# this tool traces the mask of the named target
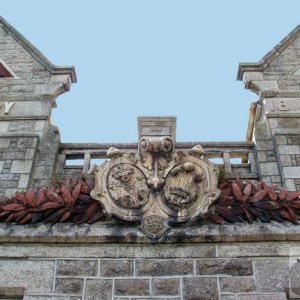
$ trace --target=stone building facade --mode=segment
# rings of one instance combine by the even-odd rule
[[[188,224],[177,226],[153,243],[135,226],[112,219],[92,225],[58,224],[53,226],[46,224],[22,225],[0,224],[0,299],[52,300],[107,299],[121,300],[176,299],[267,300],[300,299],[300,269],[298,262],[300,255],[300,225],[269,223],[212,225],[208,224]],[[51,110],[56,104],[56,97],[69,90],[72,83],[77,81],[74,67],[59,67],[52,64],[29,42],[2,18],[0,18],[0,199],[11,196],[16,192],[47,185],[53,176],[85,174],[90,168],[92,158],[107,158],[107,150],[112,146],[125,152],[137,150],[137,144],[61,144],[58,128],[51,123]],[[258,63],[240,63],[237,79],[245,81],[245,88],[258,94],[258,101],[251,106],[246,142],[201,143],[209,159],[222,157],[224,164],[224,177],[254,180],[262,180],[267,183],[285,187],[292,192],[300,189],[300,27],[297,27]],[[185,150],[195,147],[197,143],[175,143],[176,149]],[[71,159],[83,159],[83,166],[70,166],[66,162]],[[152,119],[144,121],[150,126],[162,128]],[[240,158],[242,163],[232,164],[230,158]],[[173,125],[170,136],[175,136]]]

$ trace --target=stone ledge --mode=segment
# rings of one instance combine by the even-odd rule
[[[7,298],[14,299],[23,299],[24,291],[25,293],[25,288],[23,287],[5,287],[7,288],[0,287],[0,297],[4,299],[9,299]]]
[[[148,244],[152,242],[136,227],[111,221],[112,222],[101,222],[91,225],[84,224],[78,225],[65,223],[52,225],[48,224],[23,225],[7,224],[0,224],[0,243],[75,243],[79,244],[108,243],[119,243]],[[300,241],[300,225],[296,225],[288,223],[281,223],[273,222],[269,223],[241,224],[241,223],[220,225],[212,224],[207,224],[203,225],[199,224],[181,226],[172,229],[168,232],[159,240],[155,243],[203,243],[238,242],[296,241]]]
[[[16,138],[39,138],[39,135],[34,133],[21,133],[15,132],[12,132],[8,133],[2,133],[0,134],[0,138],[13,138],[11,137]]]

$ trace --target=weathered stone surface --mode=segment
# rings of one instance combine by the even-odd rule
[[[44,128],[46,125],[46,121],[36,121],[35,130],[35,132],[42,132]]]
[[[149,284],[149,280],[145,279],[116,279],[115,282],[115,295],[122,296],[120,295],[128,296],[126,295],[135,296],[142,296],[149,295],[150,291]]]
[[[295,191],[296,189],[295,180],[293,179],[285,179],[284,184],[285,182],[285,186],[288,191]]]
[[[162,295],[179,296],[180,290],[179,292],[180,282],[178,278],[174,279],[154,278],[152,281],[152,291],[153,295],[158,295],[156,296]]]
[[[278,118],[278,126],[282,128],[298,128],[300,126],[300,122],[298,118]]]
[[[294,264],[293,264],[290,269],[290,280],[291,290],[293,293],[294,294],[300,297],[300,263],[298,262]]]
[[[271,176],[272,183],[275,184],[280,184],[281,182],[281,177],[279,176]],[[280,186],[277,186],[277,188],[280,188]]]
[[[14,160],[12,164],[11,171],[11,173],[30,173],[32,165],[33,162],[30,160]]]
[[[283,173],[286,179],[287,178],[300,178],[300,167],[283,167]]]
[[[267,163],[260,163],[260,165],[259,165],[262,176],[270,175],[269,176],[275,175],[279,175],[278,166],[276,162],[271,162]]]
[[[21,120],[23,121],[10,121],[8,124],[7,132],[12,133],[32,133],[34,132],[35,122],[33,121],[27,121]]]
[[[30,180],[30,175],[28,174],[29,175],[25,174],[21,174],[20,177],[19,183],[18,184],[18,188],[21,189],[26,189],[28,188],[29,178]]]
[[[223,277],[225,278],[220,278],[220,288],[222,292],[231,292],[235,293],[246,292],[254,291],[255,289],[255,283],[254,278],[250,277]]]
[[[1,137],[0,142],[0,148],[5,148],[9,147],[10,142],[10,138],[7,138]],[[0,131],[1,133],[1,129]]]
[[[218,256],[221,257],[249,257],[270,256],[285,256],[289,255],[289,245],[285,243],[275,243],[271,242],[269,243],[248,243],[232,245],[218,245]]]
[[[272,181],[271,176],[261,176],[261,181],[262,181],[268,185],[272,185],[273,184]]]
[[[281,166],[292,166],[292,163],[290,155],[280,155],[280,162]]]
[[[54,261],[36,261],[14,260],[0,260],[0,287],[25,287],[27,293],[47,293],[51,292],[53,282],[54,272]]]
[[[35,170],[34,170],[36,175],[35,178],[35,179],[38,178],[47,178],[47,173],[48,175],[52,173],[53,166],[49,165],[50,166],[42,165],[38,165],[40,166],[35,166]]]
[[[202,300],[218,300],[218,294],[217,279],[215,278],[197,277],[199,278],[184,278],[183,281],[183,295],[185,300],[201,299]]]
[[[32,159],[34,158],[35,152],[36,149],[28,149],[26,150],[25,159],[33,160]]]
[[[165,276],[180,275],[184,275],[193,274],[193,261],[189,260],[179,260],[181,259],[173,260],[174,259],[168,260],[162,260],[156,259],[158,260],[140,260],[136,261],[136,272],[137,276]]]
[[[132,243],[147,244],[149,248],[156,249],[149,244],[149,240],[134,226],[116,224],[113,220],[109,222],[101,222],[90,225],[85,224],[79,225],[66,223],[53,225],[46,224],[20,225],[0,223],[0,242],[4,243],[43,243],[47,244],[60,243],[90,244],[109,243],[127,244]],[[288,223],[281,224],[276,222],[271,223],[237,224],[212,225],[196,224],[175,228],[166,234],[165,238],[157,242],[159,243],[165,243],[165,247],[173,248],[166,244],[182,244],[181,246],[187,243],[220,242],[251,242],[250,245],[255,246],[252,242],[283,241],[298,241],[298,237],[300,232],[300,225],[296,225]],[[116,247],[114,251],[110,256],[108,252],[105,257],[115,257]],[[69,249],[70,253],[74,252],[74,249]],[[131,259],[134,252],[136,251],[132,251],[130,257]],[[126,257],[125,251],[121,257]],[[153,249],[150,253],[157,253]],[[59,253],[57,257],[62,257]],[[201,252],[198,256],[202,257]],[[96,253],[97,249],[93,248]],[[75,249],[81,249],[80,247]]]
[[[75,295],[78,294],[82,294],[84,280],[80,278],[57,278],[55,282],[55,293],[62,294],[71,294]]]
[[[96,276],[98,272],[98,261],[92,260],[58,260],[57,263],[56,272],[57,276]]]
[[[36,117],[37,118],[41,116],[48,116],[49,114],[49,108],[51,104],[44,101],[18,101],[17,103],[16,101],[10,110],[9,113],[10,116],[17,116],[21,117],[25,115],[26,116]]]
[[[286,300],[287,298],[285,293],[279,293],[277,294],[241,294],[237,295],[237,300]]]
[[[266,140],[268,139],[260,140],[257,139],[256,142],[256,146],[258,151],[272,150],[274,149],[274,145],[272,140]]]
[[[257,158],[259,162],[266,162],[267,160],[267,158],[266,151],[257,151]]]
[[[161,245],[154,247],[149,246],[137,245],[135,247],[127,246],[119,246],[119,257],[144,258],[166,258],[170,257],[177,258],[175,257],[183,258],[187,257],[188,258],[211,257],[215,257],[215,246],[211,245],[207,245],[203,244],[204,245],[174,245],[174,248],[167,245]]]
[[[220,299],[223,300],[236,300],[236,295],[221,295]]]
[[[5,287],[7,288],[0,287],[0,299],[7,299],[18,298],[23,299],[24,291],[25,293],[25,288],[23,287]]]
[[[69,296],[56,296],[58,295],[52,296],[46,296],[42,295],[44,296],[27,295],[27,296],[25,295],[23,299],[26,300],[70,300],[74,298],[71,297],[70,299]],[[79,299],[79,298],[77,298],[77,300]],[[82,299],[80,298],[80,299],[80,300]]]
[[[44,296],[32,295],[25,295],[23,299],[24,300],[68,300],[70,299],[69,296],[56,296],[58,295],[50,296],[51,295],[47,296],[43,295]],[[73,299],[72,297],[71,299]]]
[[[277,157],[276,156],[275,151],[266,151],[266,157],[268,162],[275,162],[277,161]]]
[[[285,145],[287,144],[287,140],[286,136],[282,135],[275,135],[276,144],[279,145]]]
[[[112,280],[100,279],[87,279],[86,283],[84,300],[111,300],[112,298],[112,286],[113,288]]]
[[[254,261],[254,266],[256,282],[256,287],[258,291],[269,292],[285,292],[289,287],[289,262],[286,260],[277,260],[261,259]]]
[[[159,300],[165,300],[170,299],[170,298],[171,297],[164,298],[166,297],[157,297],[153,298],[152,296],[148,297],[143,297],[139,296],[138,298],[136,297],[129,298],[119,297],[115,297],[115,300],[130,300],[134,299],[143,300],[154,300],[152,299]],[[172,297],[171,299],[174,300],[181,300],[181,298],[179,297]]]
[[[9,198],[15,195],[18,189],[14,188],[12,189],[6,189],[5,196],[7,198]]]
[[[196,274],[203,275],[208,275],[225,274],[235,276],[245,276],[252,275],[253,273],[253,269],[251,260],[230,259],[221,259],[215,260],[217,259],[213,260],[198,260],[196,263]]]
[[[35,148],[37,144],[38,139],[36,138],[31,138],[33,137],[27,138],[29,137],[26,137],[22,138],[18,138],[17,147],[20,148],[24,149],[25,148]],[[30,124],[35,125],[35,122],[29,122],[31,123],[27,123]]]
[[[12,152],[10,151],[6,151],[2,153],[1,158],[2,159],[4,160],[9,159],[24,159],[25,157],[26,151],[24,150],[16,150]]]
[[[61,258],[65,257],[72,258],[96,258],[117,257],[117,245],[95,245],[91,244],[87,245],[76,245],[76,247],[69,246],[68,244],[62,245],[40,245],[37,247],[36,245],[26,244],[10,245],[0,245],[0,257],[32,257],[39,258],[37,257],[45,258],[43,257],[54,258]],[[46,234],[47,230],[43,233]],[[1,236],[1,229],[0,234]]]
[[[300,145],[300,135],[298,134],[292,134],[294,135],[290,135],[287,137],[287,141],[288,140],[290,144],[299,145]]]
[[[279,147],[278,145],[278,150],[279,154],[284,155],[300,154],[300,146],[298,145],[280,145]]]
[[[0,174],[0,180],[3,181],[16,181],[20,179],[20,174]]]
[[[100,263],[100,276],[106,277],[125,276],[132,276],[133,274],[133,260],[102,260]]]
[[[1,183],[1,187],[6,189],[10,189],[17,188],[18,186],[18,182],[16,181],[2,181]]]

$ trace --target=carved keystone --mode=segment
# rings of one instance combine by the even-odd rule
[[[170,228],[170,223],[183,223],[204,217],[212,204],[218,197],[220,193],[217,187],[218,181],[218,168],[205,158],[205,151],[199,144],[188,151],[175,151],[175,138],[176,118],[172,117],[143,117],[139,119],[139,148],[138,153],[122,153],[116,149],[109,149],[108,154],[109,159],[101,166],[94,169],[95,179],[95,187],[91,194],[91,196],[102,203],[108,215],[113,215],[125,221],[137,222],[138,226],[149,239],[156,240],[163,236]]]

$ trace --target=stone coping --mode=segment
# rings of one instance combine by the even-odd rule
[[[52,225],[48,224],[20,225],[0,223],[0,243],[72,243],[76,244],[127,243],[137,244],[164,243],[168,244],[177,243],[207,243],[250,242],[283,241],[300,241],[300,225],[296,225],[288,223],[281,224],[276,222],[266,223],[244,224],[240,223],[219,225],[215,224],[195,224],[176,227],[167,232],[159,241],[150,241],[136,226],[125,224],[121,224],[115,220],[108,222],[101,222],[91,225],[86,224],[78,225],[65,223]]]

